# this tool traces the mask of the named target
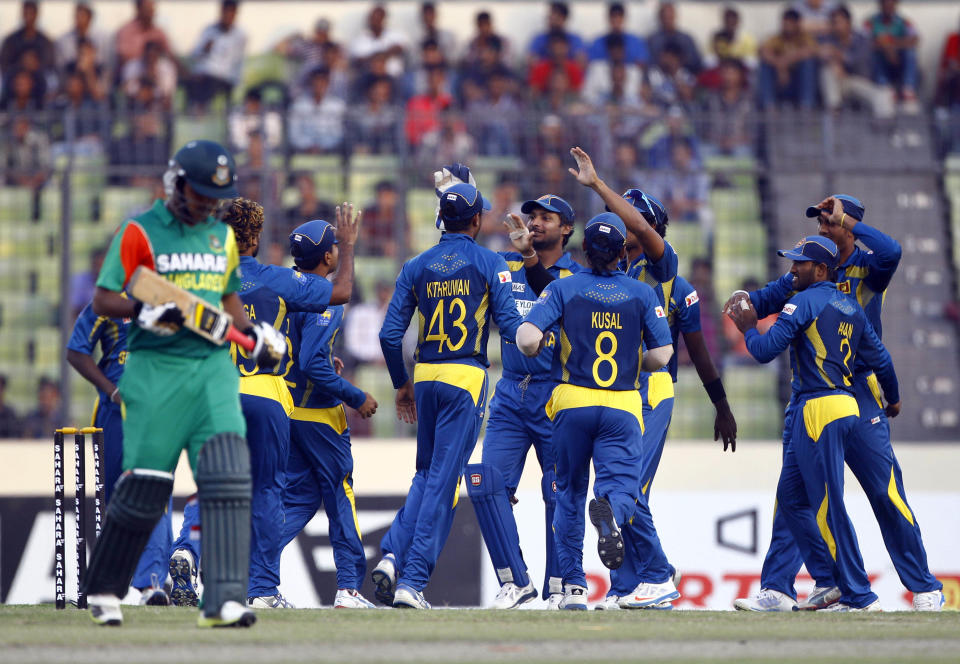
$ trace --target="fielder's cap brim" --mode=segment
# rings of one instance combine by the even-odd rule
[[[793,260],[793,261],[804,262],[816,261],[817,259],[807,256],[796,250],[778,250],[777,252],[778,256],[784,257]]]
[[[524,214],[528,214],[538,208],[541,208],[548,211],[556,213],[563,216],[562,212],[556,207],[537,200],[528,200],[521,205],[521,212]]]
[[[216,199],[231,199],[239,197],[239,193],[234,183],[226,187],[217,187],[201,184],[189,183],[191,188],[197,193],[203,196]]]
[[[490,201],[485,197],[481,195],[480,197],[483,211],[490,211],[492,208]]]
[[[823,210],[815,206],[811,206],[807,208],[805,213],[807,218],[813,218],[818,217]]]

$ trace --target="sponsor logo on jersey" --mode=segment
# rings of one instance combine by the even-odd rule
[[[318,314],[318,324],[321,326],[329,326],[332,320],[332,312],[328,310]]]
[[[305,275],[298,271],[294,270],[292,273],[293,277],[298,280],[302,282],[306,282],[306,278]]]
[[[792,315],[795,311],[797,307],[795,304],[789,303],[784,305],[782,312],[787,315]]]
[[[533,307],[535,301],[529,300],[516,300],[516,306],[518,313],[521,317],[525,317]]]
[[[686,296],[685,301],[687,308],[700,301],[699,299],[697,291],[694,291],[687,296]]]
[[[223,245],[219,237],[213,234],[209,235],[209,245],[211,249],[218,252],[223,249]]]
[[[170,254],[161,254],[157,256],[157,269],[158,273],[193,271],[216,272],[222,274],[226,272],[227,262],[226,256],[207,253],[199,253],[181,252]]]
[[[876,416],[871,419],[871,424],[878,424],[881,420],[882,419],[878,416]]]
[[[502,271],[497,274],[500,283],[512,283],[512,277],[510,271]]]
[[[475,487],[480,486],[482,479],[482,475],[478,473],[474,473],[470,475],[470,479],[471,485]]]
[[[851,290],[851,285],[849,281],[845,281],[838,283],[837,287],[839,291],[840,291],[846,294],[850,294]]]
[[[655,307],[656,318],[665,318],[666,316],[663,307],[659,305]]]
[[[517,282],[512,282],[512,288],[513,292],[525,293],[526,288],[526,284]]]
[[[545,301],[549,298],[550,294],[550,290],[544,290],[540,295],[538,299],[538,301]]]

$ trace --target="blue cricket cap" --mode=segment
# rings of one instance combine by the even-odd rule
[[[838,258],[838,249],[835,243],[828,238],[817,235],[812,235],[804,238],[791,250],[778,250],[778,255],[794,261],[823,263],[832,269],[836,267]]]
[[[601,237],[612,238],[619,241],[622,247],[626,241],[626,228],[622,220],[614,213],[606,212],[598,215],[589,220],[586,225],[584,233],[586,243],[592,244],[594,240]]]
[[[458,222],[468,220],[482,211],[488,211],[492,208],[490,202],[482,196],[477,188],[467,183],[459,183],[450,187],[443,192],[440,198],[440,217],[443,221]]]
[[[627,190],[622,194],[622,198],[629,201],[635,208],[641,212],[649,222],[656,226],[661,226],[666,225],[669,221],[668,215],[665,207],[661,201],[637,188],[632,188]],[[609,212],[609,207],[604,208]]]
[[[561,197],[551,194],[546,194],[534,200],[529,200],[524,202],[521,207],[521,212],[525,214],[529,214],[537,208],[541,208],[550,212],[554,212],[560,216],[562,223],[569,224],[574,224],[574,212],[570,204]]]
[[[335,228],[326,221],[317,219],[302,224],[293,230],[289,237],[290,252],[298,266],[302,262],[308,264],[315,263],[322,259],[325,253],[330,250],[333,245],[338,243],[335,236]]]
[[[844,213],[858,221],[862,221],[865,210],[863,203],[859,200],[849,195],[836,194],[832,196],[841,201],[842,208]],[[815,206],[811,206],[806,209],[806,216],[809,218],[817,218],[822,210]]]

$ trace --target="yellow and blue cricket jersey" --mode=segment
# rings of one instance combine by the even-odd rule
[[[99,345],[102,354],[97,366],[107,378],[115,384],[120,380],[127,355],[126,344],[127,332],[132,319],[111,318],[94,314],[91,304],[87,304],[81,312],[74,326],[67,348],[86,355],[93,355],[94,349]],[[109,400],[109,396],[97,390],[101,400]]]
[[[680,333],[688,334],[701,330],[699,297],[697,292],[686,279],[678,275],[672,282],[672,288],[666,304],[667,321],[670,328],[674,352],[664,370],[670,373],[673,383],[677,382],[678,366],[678,360],[677,349]]]
[[[807,398],[838,392],[854,393],[853,380],[855,362],[876,373],[880,385],[891,404],[899,401],[898,385],[891,357],[877,335],[860,305],[840,291],[836,283],[820,282],[793,296],[784,306],[776,322],[765,335],[755,329],[747,330],[745,337],[747,349],[754,358],[763,363],[769,362],[789,346],[794,398],[801,395]]]
[[[455,363],[471,365],[481,369],[488,367],[486,348],[491,317],[498,324],[502,338],[513,341],[516,330],[522,320],[517,312],[512,287],[512,275],[504,259],[495,253],[476,244],[472,237],[460,233],[447,233],[440,238],[438,244],[406,262],[401,271],[380,332],[381,346],[394,387],[398,388],[407,382],[408,376],[402,357],[401,343],[408,324],[416,310],[418,317],[418,340],[415,356],[416,363],[436,364]]]
[[[294,362],[286,377],[296,411],[302,409],[322,409],[335,408],[343,402],[355,409],[360,407],[365,400],[365,394],[336,373],[333,364],[333,347],[343,322],[343,306],[329,306],[323,313],[311,313],[301,312],[290,315],[287,335],[288,349]]]

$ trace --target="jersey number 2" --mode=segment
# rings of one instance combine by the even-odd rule
[[[438,341],[438,352],[443,352],[444,342],[450,351],[457,351],[463,346],[468,335],[467,329],[463,323],[466,317],[466,306],[461,298],[453,298],[449,304],[449,308],[445,311],[445,299],[439,300],[431,317],[424,341]],[[455,309],[457,310],[457,316],[451,321],[451,325],[460,331],[460,338],[455,344],[451,342],[451,338],[445,331],[445,312],[453,318]],[[436,326],[437,331],[433,332]]]

